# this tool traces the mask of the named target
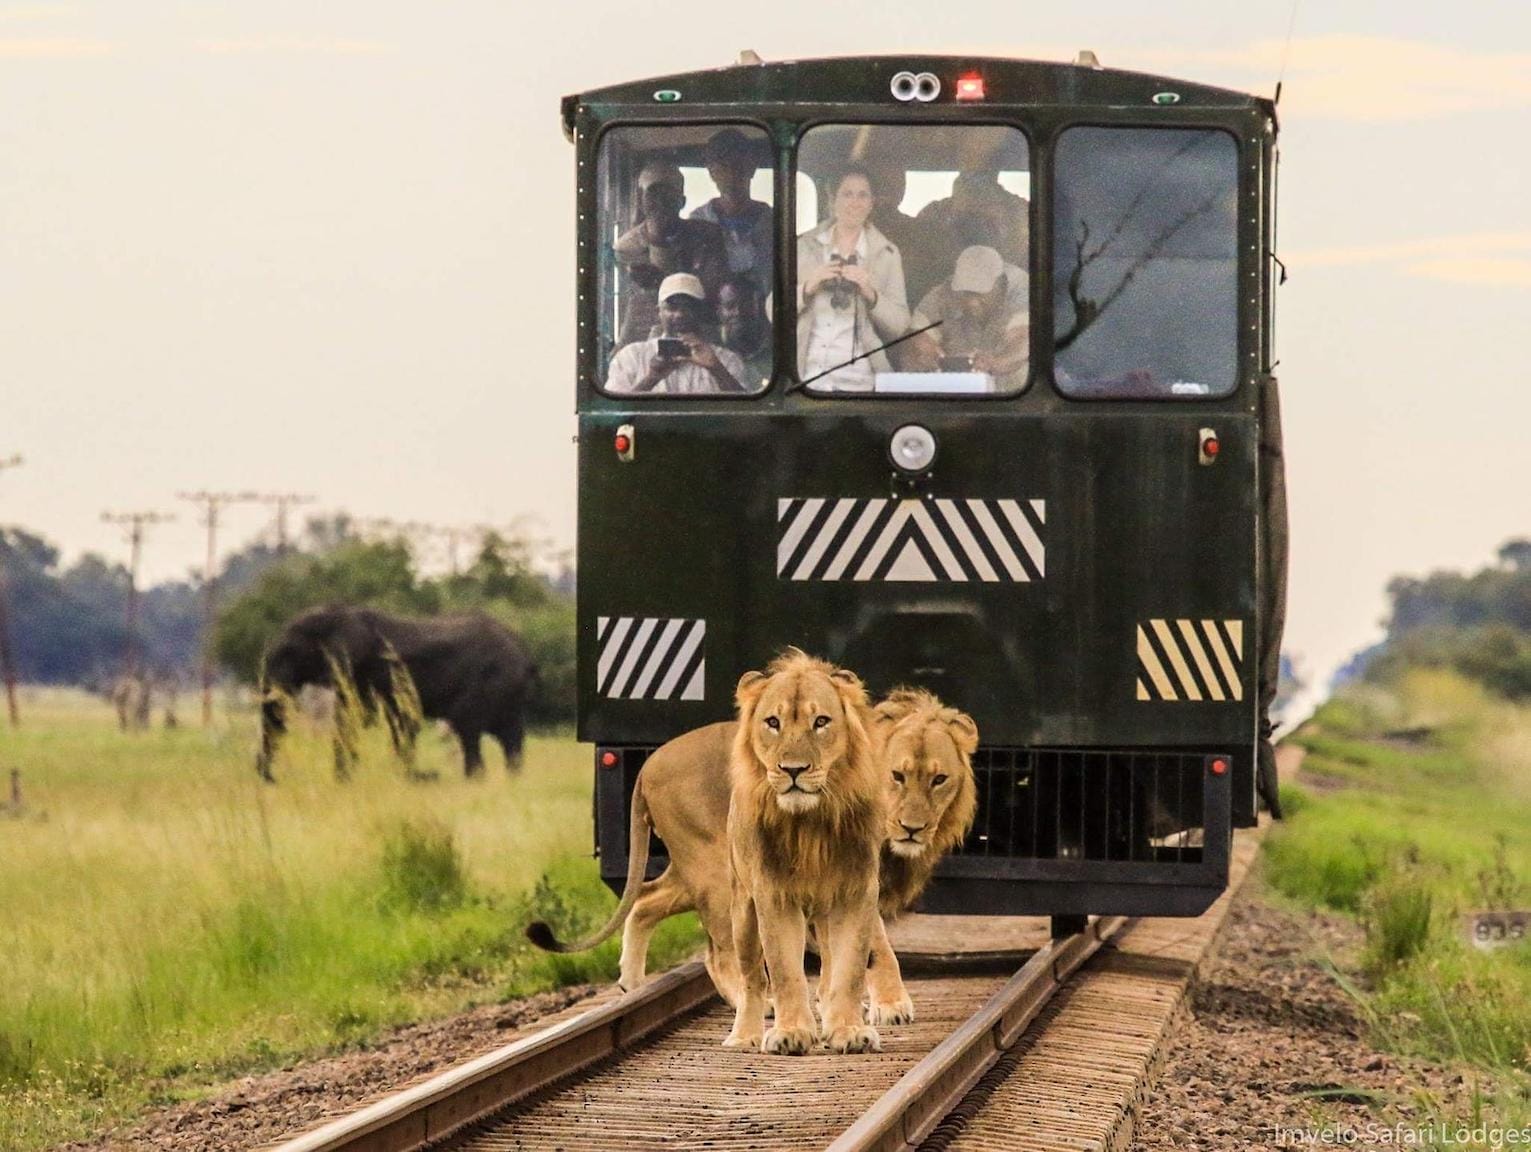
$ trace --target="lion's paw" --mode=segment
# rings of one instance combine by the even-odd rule
[[[731,1032],[722,1043],[722,1047],[737,1049],[752,1049],[760,1046],[761,1040],[759,1036],[739,1035]]]
[[[782,1055],[804,1055],[813,1048],[817,1039],[813,1028],[785,1028],[773,1025],[765,1034],[761,1042],[761,1051],[768,1053]]]
[[[876,1028],[866,1025],[840,1027],[828,1033],[826,1044],[830,1050],[839,1053],[876,1052],[881,1050],[881,1040]]]
[[[900,999],[886,1004],[875,1003],[868,1006],[866,1014],[867,1022],[875,1026],[892,1026],[912,1023],[915,1019],[915,1010],[911,999],[907,994]]]

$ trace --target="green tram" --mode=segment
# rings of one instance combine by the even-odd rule
[[[595,745],[597,847],[604,879],[620,890],[627,865],[627,799],[647,753],[678,733],[731,715],[736,679],[790,644],[854,669],[877,694],[903,683],[927,687],[977,719],[980,813],[964,848],[944,861],[921,906],[936,913],[1195,915],[1225,889],[1232,832],[1276,796],[1269,724],[1284,611],[1286,526],[1277,387],[1272,371],[1276,112],[1270,100],[1168,78],[1077,64],[952,57],[875,57],[737,66],[618,85],[565,98],[562,125],[576,149],[578,182],[578,736]]]

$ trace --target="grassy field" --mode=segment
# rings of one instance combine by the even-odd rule
[[[21,729],[0,728],[0,770],[21,769],[26,809],[0,823],[0,1148],[22,1152],[90,1133],[157,1103],[196,1094],[223,1079],[364,1041],[393,1025],[574,982],[615,978],[616,941],[587,956],[553,957],[530,948],[520,934],[532,914],[574,927],[599,922],[614,904],[591,860],[591,758],[588,749],[567,738],[531,738],[521,774],[510,778],[494,747],[485,779],[463,780],[455,742],[429,731],[421,741],[420,768],[440,773],[432,782],[408,782],[379,729],[366,733],[360,767],[348,785],[334,781],[327,738],[295,730],[277,766],[278,786],[261,785],[252,768],[255,714],[236,713],[214,726],[121,735],[108,705],[70,692],[28,692]],[[694,919],[686,916],[657,938],[654,965],[672,962],[700,941]]]
[[[1357,687],[1332,700],[1295,736],[1308,750],[1301,787],[1284,790],[1290,819],[1266,841],[1266,877],[1277,890],[1302,904],[1332,908],[1356,917],[1366,930],[1366,951],[1352,989],[1385,1046],[1441,1062],[1481,1068],[1502,1083],[1499,1106],[1513,1116],[1531,1116],[1525,1089],[1531,1062],[1531,941],[1485,953],[1466,943],[1462,916],[1469,911],[1531,907],[1531,711],[1500,702],[1451,672],[1413,671],[1393,691]]]

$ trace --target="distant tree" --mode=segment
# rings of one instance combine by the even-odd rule
[[[1519,538],[1508,541],[1498,549],[1498,557],[1502,563],[1518,571],[1531,571],[1531,539],[1523,538]]]

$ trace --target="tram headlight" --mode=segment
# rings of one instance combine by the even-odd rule
[[[899,71],[891,80],[890,89],[893,96],[900,101],[906,102],[915,98],[918,85],[918,78],[910,71]]]
[[[930,468],[936,456],[937,447],[934,435],[922,425],[910,424],[901,427],[894,432],[889,445],[889,455],[893,464],[902,471],[913,474],[922,473]]]
[[[941,81],[934,73],[922,72],[917,76],[914,96],[916,100],[927,103],[933,101],[939,96],[941,89]]]

